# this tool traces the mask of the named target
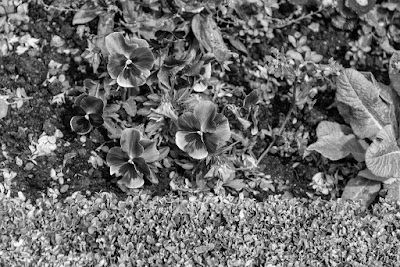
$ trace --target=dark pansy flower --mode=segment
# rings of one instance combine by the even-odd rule
[[[147,42],[142,39],[133,38],[129,39],[124,38],[123,34],[119,32],[108,34],[105,39],[106,46],[109,53],[107,69],[112,79],[116,79],[119,86],[126,87],[136,87],[144,84],[149,76],[155,60]]]
[[[114,147],[109,150],[106,159],[107,163],[110,168],[110,173],[111,175],[115,174],[123,177],[118,182],[119,186],[125,189],[133,189],[142,187],[144,183],[144,177],[154,183],[158,181],[147,164],[157,161],[159,158],[160,154],[156,147],[155,142],[142,138],[141,134],[138,130],[131,128],[123,130],[120,141],[121,147]]]
[[[101,126],[104,122],[102,115],[103,113],[104,104],[102,100],[96,97],[83,94],[78,97],[75,101],[74,105],[74,109],[77,115],[73,117],[70,122],[70,125],[73,131],[83,135],[88,133],[95,127]]]
[[[210,154],[212,154],[230,138],[231,134],[228,120],[223,114],[217,113],[215,105],[210,101],[200,101],[195,107],[193,112],[186,112],[178,118],[178,126],[179,130],[176,134],[176,143],[179,148],[189,154],[192,158],[199,159],[204,159]]]

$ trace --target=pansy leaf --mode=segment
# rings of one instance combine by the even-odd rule
[[[154,184],[158,184],[158,182],[159,182],[157,177],[154,172],[154,170],[153,172],[150,168],[149,171],[150,169],[150,174],[146,177],[150,182]]]
[[[143,147],[139,142],[141,138],[141,134],[138,130],[131,128],[127,128],[129,129],[125,129],[122,133],[120,142],[122,150],[126,152],[131,160],[138,157],[142,155],[144,151]]]
[[[82,116],[75,116],[71,118],[70,125],[72,130],[79,134],[83,135],[89,133],[92,129],[93,128],[89,121],[84,117]]]
[[[106,48],[110,54],[116,53],[117,54],[121,54],[128,58],[135,49],[139,46],[135,44],[127,44],[126,40],[121,32],[115,32],[106,36],[105,39]]]
[[[120,172],[121,167],[125,164],[129,164],[128,161],[129,159],[126,153],[119,147],[112,147],[107,154],[106,159],[107,164],[110,168],[110,175],[116,174],[118,175],[122,175]]]
[[[213,132],[216,130],[216,126],[214,120],[214,118],[216,114],[216,108],[215,104],[210,101],[200,101],[195,107],[193,112],[195,117],[200,121],[201,127],[201,131],[204,132]]]
[[[160,154],[156,147],[156,143],[152,141],[150,141],[151,143],[150,145],[144,146],[144,151],[142,155],[140,156],[146,161],[144,162],[151,163],[157,161],[159,158]],[[142,144],[142,142],[139,143]]]
[[[139,157],[134,159],[133,160],[133,161],[135,164],[136,169],[143,174],[147,176],[150,175],[150,171],[148,166],[143,158]]]
[[[178,117],[178,128],[183,131],[194,132],[196,132],[200,130],[200,123],[193,113],[189,112],[185,112],[185,113]]]
[[[96,97],[92,96],[87,96],[81,100],[80,103],[80,107],[87,113],[85,114],[90,114],[95,113],[101,115],[103,112],[104,104],[102,100]]]
[[[127,59],[122,55],[114,53],[111,53],[109,56],[109,61],[107,65],[107,70],[109,74],[112,79],[117,79],[117,78],[123,70],[125,67]]]

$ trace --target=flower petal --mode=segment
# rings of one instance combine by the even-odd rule
[[[176,143],[178,147],[182,150],[186,152],[192,157],[196,159],[201,159],[206,158],[208,154],[207,149],[203,142],[202,143],[201,137],[198,133],[194,133],[182,131],[178,131],[176,134]]]
[[[144,151],[143,147],[139,142],[141,138],[141,135],[139,131],[133,128],[128,128],[122,131],[120,142],[121,146],[121,149],[127,153],[130,159],[133,159],[138,157],[142,155]]]
[[[218,136],[219,145],[223,144],[224,143],[230,139],[231,135],[231,133],[228,119],[223,115],[224,114],[219,113],[217,114],[216,115],[214,121],[216,124],[216,131],[213,133],[217,136]]]
[[[84,117],[82,116],[75,116],[71,118],[70,125],[72,130],[79,134],[83,135],[89,133],[92,129],[93,128],[89,121]]]
[[[127,59],[125,56],[118,54],[115,53],[111,53],[108,58],[107,70],[110,75],[112,79],[116,79],[123,70],[125,67]]]
[[[103,115],[97,114],[89,114],[89,118],[90,122],[94,127],[98,127],[102,125],[103,125],[104,121],[103,117],[101,116]]]
[[[106,159],[107,164],[110,168],[110,175],[116,174],[118,175],[122,175],[121,171],[120,170],[124,164],[129,164],[128,161],[129,159],[126,153],[119,147],[112,147],[107,154]]]
[[[200,130],[200,124],[199,120],[195,117],[193,113],[189,112],[185,112],[185,113],[178,117],[178,128],[183,131],[194,132],[196,132]]]
[[[144,141],[145,140],[141,140],[140,143],[141,144],[142,144],[144,148],[144,152],[143,153],[140,157],[144,159],[146,161],[144,162],[151,163],[157,161],[160,155],[160,153],[157,149],[156,144],[154,141],[149,141],[152,143],[145,143],[145,145],[144,146],[142,141]]]
[[[200,101],[196,106],[194,109],[194,116],[200,121],[201,127],[201,131],[204,132],[213,132],[216,130],[216,126],[214,122],[214,118],[216,114],[216,108],[215,104],[210,101]]]
[[[126,40],[127,44],[130,45],[137,45],[139,47],[149,47],[149,45],[147,41],[143,39],[133,38],[129,38],[131,39]]]
[[[134,64],[131,64],[124,68],[117,78],[117,82],[119,86],[126,87],[133,87],[140,86],[144,84],[145,84],[147,78],[150,74],[150,70],[141,70],[137,68]]]
[[[128,44],[125,38],[121,32],[115,32],[106,36],[105,39],[106,48],[110,54],[115,53],[124,55],[127,59],[129,56],[138,46],[137,44],[134,44],[130,42]]]
[[[137,170],[138,171],[147,176],[150,175],[150,170],[144,159],[140,157],[133,159],[133,161]]]
[[[92,96],[87,96],[80,101],[80,106],[86,113],[87,114],[94,114],[92,113],[100,114],[100,116],[103,112],[104,104],[102,100],[96,97]]]
[[[206,147],[208,152],[210,153],[214,153],[215,152],[217,148],[219,143],[219,139],[220,139],[216,134],[212,133],[204,133],[203,136],[204,143]]]
[[[79,106],[80,108],[80,102],[83,101],[81,100],[89,95],[86,94],[82,94],[78,96],[75,100],[74,104],[75,106]]]
[[[127,167],[125,174],[122,179],[121,179],[117,182],[118,184],[131,189],[134,189],[142,187],[144,184],[144,179],[140,176],[137,173],[133,165],[132,164],[128,164],[131,166],[128,169]]]
[[[150,49],[145,47],[141,47],[134,50],[132,54],[130,55],[130,59],[138,68],[151,70],[153,67],[155,59],[154,58],[153,54]]]

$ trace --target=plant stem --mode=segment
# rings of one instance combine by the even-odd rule
[[[262,160],[268,153],[276,141],[283,131],[286,125],[290,118],[290,117],[294,110],[296,103],[296,96],[297,86],[296,88],[297,78],[294,83],[293,89],[292,102],[291,106],[286,116],[284,121],[281,126],[278,133],[275,135],[274,136],[272,141],[269,145],[263,152],[257,160],[256,165],[258,166]]]

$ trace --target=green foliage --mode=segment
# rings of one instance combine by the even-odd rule
[[[341,265],[394,266],[399,262],[398,245],[400,241],[398,205],[384,202],[374,205],[371,212],[363,210],[358,204],[340,200],[329,202],[319,200],[312,202],[271,196],[264,202],[257,202],[253,200],[210,196],[190,196],[187,201],[171,196],[150,198],[146,195],[131,197],[119,202],[116,196],[108,193],[99,193],[89,199],[76,192],[62,203],[46,198],[40,198],[33,204],[17,199],[12,199],[2,196],[0,200],[0,240],[0,264],[7,266],[20,266],[36,264],[58,266],[112,266],[116,265],[131,266],[169,266],[186,265],[228,266],[263,265],[288,266],[294,262],[307,266],[337,266]],[[345,246],[347,253],[342,253]]]
[[[322,121],[318,126],[317,131],[318,141],[307,148],[305,156],[311,151],[317,151],[331,160],[338,160],[346,157],[351,154],[357,161],[365,161],[368,171],[364,170],[359,172],[359,176],[372,180],[381,181],[388,183],[392,183],[400,178],[399,168],[400,164],[400,149],[398,144],[399,128],[399,98],[397,84],[399,74],[397,68],[399,54],[394,54],[389,65],[396,67],[390,70],[392,83],[388,86],[377,82],[371,73],[361,73],[352,69],[345,69],[337,79],[336,101],[339,112],[350,127],[327,121]]]

